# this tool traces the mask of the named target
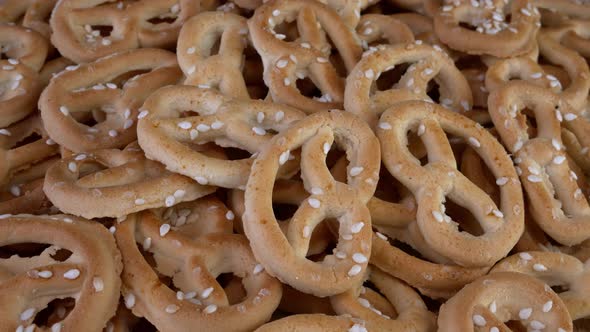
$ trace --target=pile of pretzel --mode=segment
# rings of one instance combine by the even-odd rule
[[[274,0],[4,0],[0,6],[0,331],[294,331],[449,331],[590,331],[590,5],[581,0]]]

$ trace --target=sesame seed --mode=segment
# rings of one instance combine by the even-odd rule
[[[469,110],[470,108],[469,102],[465,100],[464,100],[460,102],[461,105],[465,111]]]
[[[546,265],[545,267],[543,264],[537,263],[533,265],[533,269],[538,272],[542,272],[547,271]]]
[[[352,167],[349,172],[349,175],[353,177],[357,176],[363,172],[364,168],[365,167],[357,166],[356,167]]]
[[[534,320],[530,322],[530,327],[537,330],[541,330],[545,328],[545,324],[536,320]]]
[[[278,122],[282,121],[284,117],[284,112],[282,111],[278,111],[275,115],[275,121]]]
[[[8,62],[12,65],[16,65],[19,64],[19,61],[15,59],[11,58],[7,60],[9,61]]]
[[[474,137],[470,137],[469,136],[468,141],[473,147],[479,148],[481,145],[479,141],[475,138]]]
[[[275,37],[276,38],[280,40],[282,40],[286,38],[286,35],[282,34],[276,34]]]
[[[497,209],[493,209],[495,210],[492,210],[492,212],[495,216],[499,218],[503,218],[504,216],[502,212]]]
[[[533,259],[532,255],[528,254],[530,253],[525,252],[521,252],[520,254],[519,252],[519,257],[524,260],[527,261],[531,260]]]
[[[108,46],[112,44],[111,40],[107,38],[103,38],[102,40],[102,44],[105,46]]]
[[[368,260],[366,256],[360,253],[356,253],[352,255],[352,259],[354,262],[359,264],[366,263]]]
[[[208,314],[215,313],[213,312],[217,311],[217,305],[213,304],[209,304],[203,311],[204,313]]]
[[[224,123],[218,120],[214,121],[211,125],[211,128],[215,130],[217,130],[223,127]]]
[[[260,273],[264,270],[264,268],[261,264],[257,264],[257,266],[256,264],[253,270],[253,274],[256,275]]]
[[[212,287],[207,287],[201,294],[201,298],[206,299],[211,295],[214,290],[214,288]]]
[[[565,156],[561,155],[557,156],[553,158],[553,163],[559,165],[563,163],[566,159]]]
[[[186,52],[186,53],[190,55],[195,53],[196,52],[196,48],[194,47],[189,47]]]
[[[487,323],[484,317],[480,315],[473,315],[472,319],[475,325],[476,325],[481,327],[486,325]]]
[[[491,327],[490,330],[490,332],[499,332],[499,328],[497,327]]]
[[[422,73],[423,76],[427,76],[431,75],[434,71],[430,68],[426,68]]]
[[[116,137],[118,134],[119,133],[115,130],[109,130],[108,133],[108,135],[112,137]]]
[[[418,126],[417,134],[418,136],[422,136],[425,132],[425,128],[426,129],[424,124],[423,123],[419,123],[421,124]]]
[[[526,8],[521,8],[520,11],[523,15],[527,16],[531,16],[530,10],[529,12]]]
[[[302,234],[303,238],[309,238],[311,235],[311,230],[310,226],[306,226],[308,225],[304,226],[302,230]]]
[[[102,292],[104,289],[104,283],[102,279],[103,278],[98,277],[94,277],[92,283],[93,281],[93,286],[96,292]]]
[[[525,320],[529,318],[532,314],[533,309],[531,308],[524,308],[519,311],[519,317],[521,320]]]
[[[283,83],[285,86],[289,86],[291,83],[290,79],[288,78],[284,78]]]
[[[178,127],[182,129],[189,129],[193,126],[192,125],[190,122],[186,121],[183,121],[179,123],[178,122]]]
[[[166,207],[170,207],[174,205],[175,203],[175,197],[171,195],[165,198],[165,205]]]
[[[72,172],[76,172],[77,170],[77,165],[74,161],[68,163],[68,169]]]
[[[272,15],[275,16],[275,17],[280,15],[280,10],[276,9],[274,11],[273,9]]]
[[[165,312],[171,314],[175,313],[180,309],[179,306],[178,306],[174,304],[169,304],[171,305],[167,305],[165,309]]]
[[[143,110],[139,113],[138,118],[139,119],[141,119],[146,117],[149,113],[149,111],[147,110]]]
[[[279,159],[279,163],[280,165],[284,165],[288,160],[290,155],[290,151],[288,150],[287,150],[280,154]]]
[[[163,237],[169,232],[171,228],[170,224],[166,223],[165,223],[160,226],[159,231],[160,236]]]
[[[200,176],[196,176],[194,179],[201,185],[207,185],[208,183],[208,179],[204,177]]]
[[[328,154],[329,150],[330,152],[331,146],[328,142],[327,143],[326,141],[323,145],[323,150],[324,154]]]
[[[124,300],[126,308],[130,309],[134,307],[136,301],[133,293],[129,293],[124,296]]]
[[[492,313],[496,313],[497,309],[497,306],[496,301],[494,301],[489,305],[489,309]]]
[[[319,63],[327,63],[328,61],[329,60],[324,57],[317,57],[316,60]]]
[[[542,178],[540,176],[534,175],[528,175],[527,178],[527,180],[531,182],[536,183],[542,182]]]
[[[48,270],[44,270],[37,273],[38,276],[44,279],[48,279],[52,277],[53,275],[53,273],[52,272]]]
[[[0,135],[9,136],[11,136],[11,132],[9,130],[5,129],[0,129]]]
[[[234,220],[235,216],[234,212],[230,210],[228,210],[225,215],[226,219],[232,221],[230,220]]]
[[[553,138],[551,142],[553,147],[558,151],[560,151],[562,146],[561,145],[561,144],[557,139]]]
[[[433,216],[437,222],[443,222],[444,220],[443,214],[439,211],[434,210],[432,213]]]
[[[322,189],[318,187],[312,187],[311,189],[311,193],[314,195],[322,195],[324,193]]]
[[[369,69],[364,72],[364,76],[368,79],[370,79],[374,78],[374,71],[371,69]]]
[[[257,135],[258,135],[262,136],[266,134],[266,130],[260,127],[255,127],[257,126],[253,127],[252,126],[252,131]]]
[[[59,109],[62,114],[66,116],[68,116],[69,115],[69,111],[67,107],[65,106],[60,106]]]
[[[383,240],[386,240],[387,242],[387,237],[383,234],[379,232],[375,232],[378,237]]]
[[[4,65],[2,67],[3,70],[9,71],[14,69],[15,68],[14,66]]]
[[[146,203],[146,201],[145,200],[141,198],[137,198],[134,203],[137,205],[142,205]]]
[[[542,306],[542,311],[546,313],[550,311],[551,311],[551,310],[553,306],[553,301],[549,300],[548,302],[544,303],[543,308]]]
[[[305,42],[304,42],[300,44],[300,46],[307,49],[311,48],[311,45],[309,43]]]
[[[380,122],[379,124],[379,128],[383,129],[384,130],[388,130],[392,129],[392,126],[387,122]]]
[[[360,232],[365,225],[365,223],[361,221],[362,222],[353,223],[350,228],[351,233],[356,234]]]
[[[200,132],[206,132],[210,130],[210,126],[205,124],[201,124],[197,125],[196,129]]]
[[[357,275],[361,272],[362,268],[360,265],[356,265],[355,263],[350,269],[347,274],[352,277]]]
[[[496,182],[497,185],[502,186],[506,184],[507,184],[507,183],[509,179],[506,177],[501,177],[497,179]]]
[[[309,197],[308,202],[311,207],[316,209],[320,207],[321,203],[318,199],[314,198],[310,198]]]
[[[152,239],[151,237],[146,237],[148,238],[145,238],[142,244],[143,250],[147,250],[151,247]]]
[[[196,70],[196,66],[192,66],[187,69],[187,74],[190,75],[194,74],[194,73]]]
[[[536,79],[538,79],[542,77],[544,75],[540,72],[536,72],[536,73],[531,74],[531,78]]]
[[[78,278],[80,274],[80,271],[77,269],[69,269],[71,270],[66,271],[63,276],[66,279],[73,280]]]
[[[564,115],[564,119],[567,121],[572,121],[576,119],[577,117],[578,116],[572,113],[568,113]]]
[[[282,59],[278,61],[277,60],[276,67],[279,68],[285,68],[287,66],[288,62],[287,60]]]
[[[366,299],[362,298],[359,297],[357,300],[360,305],[366,308],[370,308],[371,306],[370,302]]]
[[[20,314],[20,320],[25,321],[30,320],[28,319],[32,318],[35,313],[35,308],[31,308],[27,309]]]

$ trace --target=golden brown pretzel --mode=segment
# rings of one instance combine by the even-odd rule
[[[76,215],[84,216],[89,218],[104,217],[122,217],[128,214],[147,209],[174,205],[179,202],[188,201],[207,195],[215,191],[214,187],[200,185],[184,176],[166,171],[163,165],[147,159],[134,142],[123,150],[111,149],[95,150],[91,153],[85,153],[75,154],[68,158],[63,159],[48,170],[45,178],[44,191],[53,204],[63,211]]]
[[[383,161],[389,172],[413,193],[417,202],[417,225],[426,243],[440,255],[463,266],[475,267],[489,266],[505,256],[516,243],[522,233],[524,226],[522,193],[515,170],[509,158],[502,147],[490,133],[467,118],[434,104],[416,101],[410,101],[397,104],[385,112],[380,120],[377,133],[381,143]],[[457,170],[456,162],[445,132],[460,137],[476,149],[496,178],[509,179],[501,188],[502,198],[499,206],[484,192]],[[457,223],[445,214],[445,203],[446,197],[469,210],[475,217],[483,231],[482,235],[474,236],[466,232],[459,232]],[[423,167],[407,148],[407,132],[415,129],[426,147],[429,163]]]
[[[68,67],[55,78],[43,92],[39,101],[39,105],[44,123],[51,138],[61,145],[75,152],[88,152],[95,149],[122,148],[136,139],[136,122],[141,104],[153,91],[165,85],[174,84],[180,80],[181,73],[176,64],[176,58],[173,53],[156,49],[138,49],[115,54],[88,64]],[[92,125],[85,125],[79,117],[90,117],[98,123]]]
[[[565,245],[574,245],[590,238],[590,225],[586,219],[590,211],[590,206],[577,181],[577,176],[570,164],[575,162],[564,152],[561,136],[561,125],[570,130],[583,146],[590,146],[588,131],[588,123],[583,119],[570,117],[575,112],[565,100],[545,89],[523,82],[510,82],[490,95],[488,102],[490,114],[498,132],[505,146],[513,155],[521,171],[521,180],[528,197],[531,215],[543,230],[555,240]],[[521,111],[528,108],[537,122],[536,137],[531,137],[527,131],[529,127],[526,117]],[[563,117],[563,122],[558,121]]]
[[[54,299],[65,298],[76,298],[75,305],[66,317],[51,325],[51,331],[100,331],[114,314],[119,297],[120,275],[122,267],[120,254],[110,233],[100,224],[68,215],[42,216],[17,215],[9,217],[3,216],[0,225],[0,245],[4,246],[25,243],[40,243],[49,245],[40,255],[31,257],[21,257],[17,255],[0,259],[0,268],[3,273],[0,284],[0,295],[3,300],[0,304],[0,329],[6,331],[41,330],[33,321],[36,315]],[[71,251],[72,255],[63,261],[53,258],[59,248]],[[42,329],[49,330],[49,326]]]
[[[449,1],[444,1],[438,11],[434,16],[434,25],[437,36],[451,48],[472,54],[487,54],[499,57],[508,57],[521,55],[529,51],[534,47],[536,35],[540,25],[539,21],[540,15],[533,3],[527,0],[517,0],[507,3],[502,0],[496,0],[489,2],[491,6],[477,1],[462,0],[453,2]],[[475,27],[475,31],[459,25],[463,22]],[[510,22],[505,21],[508,12],[510,16]],[[508,11],[504,7],[509,7]]]
[[[57,3],[53,11],[50,22],[53,33],[50,39],[62,55],[78,63],[89,62],[116,52],[143,47],[169,47],[175,45],[181,25],[189,18],[200,11],[200,2],[188,0],[174,0],[152,1],[145,0],[134,2],[115,2],[108,0],[62,0]],[[104,31],[100,31],[104,26],[108,28]]]
[[[272,139],[255,160],[246,189],[245,197],[244,230],[249,239],[255,256],[267,270],[285,283],[301,291],[319,296],[328,296],[343,292],[360,282],[370,254],[371,233],[370,216],[365,204],[372,197],[377,180],[379,167],[378,142],[367,125],[353,115],[339,111],[317,113],[306,117]],[[311,195],[299,207],[292,218],[285,236],[278,225],[272,209],[272,196],[275,177],[291,152],[301,147],[301,175],[305,188]],[[316,227],[327,218],[337,219],[338,239],[334,254],[325,256],[321,262],[315,262],[305,257],[310,245],[310,237]],[[347,184],[335,181],[325,164],[325,157],[333,143],[345,151],[350,163],[347,170]]]
[[[192,331],[196,327],[209,331],[227,330],[240,331],[250,331],[267,321],[279,303],[281,295],[281,284],[257,264],[245,238],[241,235],[221,234],[208,234],[195,238],[178,231],[149,211],[131,215],[117,227],[115,234],[118,244],[121,249],[125,266],[122,277],[124,285],[123,291],[126,305],[134,314],[145,317],[160,330]],[[246,293],[244,298],[230,303],[230,294],[214,279],[223,273],[231,273],[240,278]],[[153,254],[153,269],[143,256],[138,246],[143,246],[143,251]],[[172,285],[166,285],[160,281],[159,274],[172,278]]]
[[[301,111],[287,106],[256,100],[247,100],[227,97],[211,89],[204,89],[188,86],[175,86],[162,88],[148,98],[142,107],[143,112],[138,124],[138,139],[148,158],[164,163],[169,170],[191,177],[200,183],[230,188],[243,188],[247,181],[253,159],[226,160],[210,157],[193,149],[192,145],[213,142],[224,147],[235,147],[253,154],[261,150],[273,135],[273,131],[280,132],[305,115]],[[284,174],[291,176],[297,167],[290,167]],[[287,163],[294,166],[295,162]]]
[[[517,320],[529,331],[539,330],[554,331],[572,331],[572,320],[564,303],[548,285],[534,278],[521,273],[507,272],[496,272],[482,277],[465,287],[453,297],[443,304],[440,310],[438,320],[438,327],[440,332],[461,331],[501,331],[505,332],[512,331],[505,323],[510,320]],[[551,304],[550,310],[544,311],[547,307]]]
[[[261,56],[264,64],[264,80],[274,101],[297,107],[309,113],[341,107],[344,97],[344,79],[337,69],[337,65],[342,66],[341,70],[345,75],[350,72],[360,57],[362,51],[359,40],[354,31],[343,22],[335,11],[320,2],[313,0],[288,0],[284,1],[272,0],[257,9],[253,17],[248,21],[252,42]],[[304,96],[297,86],[297,80],[309,78],[321,93],[322,97],[317,100]],[[282,40],[287,36],[274,28],[284,23],[295,22],[297,23],[297,35],[293,41]],[[336,53],[343,63],[337,64]],[[333,50],[329,40],[334,44]]]

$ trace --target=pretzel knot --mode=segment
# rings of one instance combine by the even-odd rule
[[[372,126],[376,125],[377,120],[384,111],[395,103],[407,100],[430,100],[428,94],[428,85],[432,80],[439,84],[439,88],[441,103],[445,106],[464,111],[470,110],[473,103],[471,90],[465,78],[445,52],[440,48],[435,48],[428,45],[410,43],[391,46],[381,46],[372,51],[368,51],[353,69],[347,80],[344,105],[346,110],[360,116]],[[380,91],[376,84],[381,74],[389,71],[402,64],[411,64],[399,81],[394,83],[391,87]]]
[[[168,0],[156,2],[145,0],[133,2],[120,2],[116,3],[110,0],[64,0],[57,3],[52,13],[50,24],[53,31],[51,41],[64,56],[78,63],[89,62],[113,53],[125,50],[150,47],[163,48],[175,45],[182,24],[191,17],[198,13],[200,9],[199,2],[188,0]]]
[[[122,252],[125,268],[122,276],[124,285],[123,290],[126,306],[132,310],[135,315],[144,316],[160,330],[174,330],[191,331],[197,326],[207,331],[217,331],[230,329],[238,331],[250,331],[267,321],[280,302],[281,294],[281,284],[273,278],[255,261],[247,241],[243,236],[219,233],[203,235],[197,238],[173,228],[150,211],[128,216],[127,220],[118,225],[115,235]],[[239,289],[232,291],[229,285],[225,288],[215,280],[221,273],[231,273],[242,281]],[[151,253],[156,266],[154,270],[143,256],[137,244],[142,246],[144,252]],[[178,292],[160,281],[159,275],[170,277]],[[209,221],[204,219],[202,225]]]
[[[291,124],[305,116],[302,112],[293,108],[273,103],[255,100],[231,99],[213,90],[186,86],[163,87],[147,99],[142,108],[145,115],[138,123],[138,139],[147,156],[164,164],[171,171],[191,177],[201,184],[209,184],[229,188],[237,188],[245,186],[253,159],[224,160],[208,156],[195,150],[192,146],[212,142],[224,147],[232,147],[241,149],[255,155],[270,139],[274,132],[279,132],[288,128]],[[288,167],[284,168],[283,176],[290,176],[298,170],[294,162],[286,160]]]
[[[587,121],[574,116],[573,109],[564,100],[544,89],[522,82],[511,82],[491,94],[488,103],[491,116],[497,130],[505,146],[512,152],[521,172],[522,183],[530,202],[530,211],[537,224],[556,241],[568,245],[574,245],[590,238],[590,229],[587,219],[590,213],[590,206],[577,181],[577,176],[570,164],[575,162],[565,153],[561,138],[561,126],[567,128],[580,142],[582,146],[590,146],[589,138],[587,134],[590,129]],[[531,110],[537,125],[537,137],[529,136],[526,116],[521,111],[526,108]]]
[[[261,55],[264,66],[264,80],[274,101],[297,107],[309,113],[341,107],[344,97],[344,78],[352,69],[361,56],[362,51],[358,38],[352,29],[346,26],[335,11],[319,2],[311,0],[295,0],[279,1],[275,0],[268,2],[257,9],[254,15],[248,22],[253,44]],[[298,79],[302,80],[308,77],[320,91],[322,96],[317,100],[303,95],[296,85]],[[296,20],[298,36],[285,35],[277,28]],[[336,47],[333,51],[329,41]],[[342,63],[337,62],[336,53]]]
[[[371,267],[368,271],[368,280],[384,295],[385,299],[376,292],[362,286],[331,297],[330,300],[335,311],[340,314],[349,314],[366,322],[374,329],[378,331],[434,331],[436,326],[434,313],[429,312],[419,295],[409,286],[375,267]],[[392,306],[397,315],[395,319],[381,311],[379,307],[384,310]],[[385,306],[379,303],[378,299],[385,300]]]
[[[383,161],[389,172],[414,194],[417,204],[417,223],[421,234],[429,246],[443,256],[462,266],[474,267],[491,265],[506,255],[518,240],[524,229],[523,206],[523,198],[516,172],[510,159],[496,139],[483,128],[472,121],[456,113],[449,111],[438,105],[417,101],[398,103],[383,114],[378,125],[377,134],[381,143]],[[496,178],[505,178],[509,180],[501,188],[501,203],[499,209],[489,196],[457,170],[457,164],[445,133],[460,137],[474,147]],[[454,202],[466,208],[474,215],[483,231],[479,237],[458,230],[458,224],[445,214],[444,202],[447,196]],[[426,147],[429,163],[423,167],[407,148],[407,135],[408,131],[416,131]]]
[[[178,174],[167,172],[161,164],[146,159],[134,143],[123,150],[112,149],[96,150],[91,153],[75,154],[69,158],[65,158],[48,169],[45,179],[44,190],[51,202],[61,210],[75,215],[84,216],[88,218],[105,217],[122,217],[128,214],[147,209],[174,205],[177,202],[190,201],[216,191],[214,187],[202,186],[190,179]]]
[[[98,223],[66,215],[43,216],[15,215],[4,219],[0,224],[0,246],[29,243],[39,243],[49,245],[40,255],[31,257],[21,257],[14,255],[9,258],[0,259],[0,296],[3,300],[0,304],[0,328],[5,331],[12,331],[38,327],[34,322],[35,317],[54,299],[75,298],[75,306],[64,319],[52,324],[52,330],[71,331],[91,330],[97,332],[105,326],[109,318],[113,316],[119,299],[120,277],[122,267],[120,254],[110,233]],[[72,251],[72,255],[65,260],[59,260],[53,257],[59,249]]]
[[[247,87],[242,71],[244,64],[244,51],[248,43],[248,31],[247,20],[243,17],[235,14],[219,12],[205,12],[194,17],[185,23],[180,33],[178,43],[178,58],[179,64],[187,78],[184,83],[190,85],[215,88],[225,95],[234,97],[249,98]],[[221,40],[217,54],[212,55],[214,46],[218,38]]]
[[[176,64],[175,54],[163,50],[153,49],[139,49],[120,53],[100,59],[92,63],[69,67],[55,78],[43,92],[39,101],[42,117],[50,137],[61,145],[76,152],[90,151],[95,149],[122,148],[136,139],[135,121],[139,114],[138,109],[150,93],[165,85],[175,84],[182,76]],[[93,120],[97,123],[93,125],[85,125]]]
[[[493,0],[491,6],[475,1],[462,0],[453,2],[445,1],[438,11],[434,16],[434,24],[436,33],[442,42],[454,49],[472,54],[486,54],[498,57],[514,57],[528,52],[535,46],[535,38],[540,25],[539,21],[540,15],[536,7],[533,7],[533,3],[527,0],[519,0],[513,1],[509,4],[502,0]],[[510,22],[506,22],[506,13],[504,7],[510,6],[509,14],[511,18]],[[474,30],[462,27],[459,23],[465,23],[472,26]]]
[[[322,297],[342,293],[360,282],[370,254],[371,238],[370,215],[365,205],[374,193],[379,169],[379,148],[377,140],[367,125],[352,115],[339,111],[315,113],[294,124],[288,129],[275,137],[261,152],[253,164],[245,195],[244,231],[250,241],[254,254],[271,274],[300,291]],[[291,152],[301,148],[301,175],[305,188],[311,195],[299,207],[291,219],[286,234],[282,233],[272,210],[273,187],[277,174]],[[314,262],[306,258],[310,243],[310,238],[317,226],[328,218],[337,218],[339,239],[333,255],[328,255],[320,262]],[[334,143],[345,151],[350,164],[347,170],[347,184],[335,181],[325,164],[325,157]]]
[[[571,318],[564,303],[559,297],[549,286],[535,278],[520,273],[510,272],[496,272],[480,278],[467,286],[441,306],[438,321],[439,332],[488,330],[495,327],[500,331],[513,331],[504,323],[510,320],[516,320],[531,330],[572,331],[573,329]],[[550,309],[546,310],[550,303]]]

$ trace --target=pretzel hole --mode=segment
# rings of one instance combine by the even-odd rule
[[[299,207],[297,205],[280,203],[274,203],[273,201],[273,206],[272,204],[274,214],[276,219],[280,221],[283,221],[291,219]]]
[[[13,256],[17,256],[23,258],[29,258],[38,256],[42,254],[44,250],[45,250],[51,246],[49,244],[37,243],[20,243],[16,244],[8,245],[0,247],[0,259],[8,259]]]
[[[428,82],[427,90],[427,94],[434,103],[440,103],[440,95],[441,97],[440,90],[440,86],[436,80],[432,80]]]
[[[401,190],[403,190],[403,185],[394,177],[390,174],[386,167],[382,164],[380,171],[379,179],[376,190],[374,196],[382,200],[389,202],[399,202],[402,198]]]
[[[13,149],[27,145],[31,143],[33,143],[43,138],[42,137],[42,136],[35,132],[34,132],[29,135],[23,138],[15,144],[12,148]]]
[[[400,80],[409,67],[409,63],[403,63],[398,65],[397,65],[392,69],[381,72],[378,79],[375,81],[374,86],[378,91],[383,91],[388,90],[393,88],[396,83]]]
[[[296,82],[296,86],[300,93],[304,96],[310,98],[316,99],[320,99],[322,100],[326,98],[323,94],[321,90],[317,87],[309,77],[306,77],[302,79],[298,79]]]
[[[122,74],[110,80],[110,82],[115,84],[119,87],[120,87],[124,86],[127,82],[132,81],[136,79],[141,75],[146,74],[151,72],[151,70],[132,70],[134,71],[129,71]]]
[[[49,302],[47,306],[36,314],[33,323],[40,327],[49,327],[56,323],[64,320],[69,314],[75,306],[75,299],[71,297],[67,297],[65,298],[58,298],[53,300]]]
[[[241,160],[251,158],[252,154],[248,151],[239,148],[233,147],[228,147],[223,149],[229,161],[230,160]]]
[[[330,49],[329,61],[334,67],[337,73],[340,77],[344,78],[348,76],[348,72],[345,66],[345,63],[337,48],[336,48],[334,43],[328,34],[326,34],[326,39],[329,45]]]
[[[296,41],[300,37],[296,21],[292,20],[291,21],[285,20],[274,26],[274,28],[270,31],[274,31],[276,35],[282,35],[286,37],[281,41],[286,42],[292,42]]]
[[[445,212],[453,221],[457,223],[459,231],[467,233],[474,236],[480,236],[485,233],[477,220],[470,210],[448,199],[444,204],[445,208]]]
[[[215,279],[224,290],[228,299],[229,305],[233,305],[241,302],[247,297],[247,293],[245,288],[242,282],[242,278],[237,276],[232,273],[222,273]]]

